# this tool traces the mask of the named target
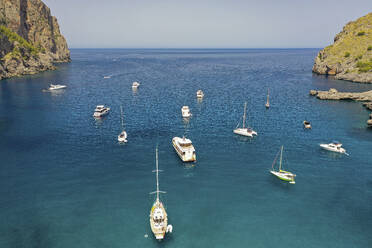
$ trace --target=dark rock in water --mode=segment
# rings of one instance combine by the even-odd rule
[[[372,45],[371,41],[372,31],[372,13],[367,14],[367,15],[345,25],[343,29],[334,39],[334,44],[326,47],[320,51],[315,59],[312,71],[319,74],[331,75],[338,79],[346,80],[363,83],[372,83],[372,51],[371,49]]]
[[[29,74],[33,74],[47,70],[55,69],[54,63],[66,62],[70,62],[70,55],[65,38],[61,35],[56,18],[52,16],[49,8],[40,0],[0,0],[0,79]]]

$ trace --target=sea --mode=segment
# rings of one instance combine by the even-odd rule
[[[323,101],[309,95],[310,89],[349,91],[355,92],[372,90],[372,85],[353,83],[311,73],[314,59],[320,49],[71,49],[71,63],[58,65],[58,70],[0,81],[0,248],[41,248],[206,247],[247,247],[262,248],[301,247],[308,248],[331,247],[345,248],[372,247],[372,130],[365,127],[369,112],[360,103],[349,101]],[[167,192],[161,196],[174,231],[158,242],[150,230],[149,213],[155,197],[149,193],[156,190],[155,165],[155,148],[159,149],[160,190]],[[171,139],[176,136],[191,138],[196,150],[197,162],[183,163],[173,149]],[[284,146],[282,168],[296,174],[296,184],[288,184],[269,173],[280,146]],[[234,135],[233,130],[242,119],[245,101],[247,104],[247,122],[259,135],[251,138]],[[323,151],[319,145],[333,140],[341,141],[350,156]],[[109,115],[99,121],[92,116],[96,106],[103,104],[111,108]],[[123,106],[124,127],[128,134],[128,142],[120,145],[116,139],[122,128],[120,106]],[[53,92],[44,91],[51,83],[68,85],[66,89]],[[193,115],[188,121],[181,118],[181,108],[188,105]],[[303,130],[303,120],[311,121],[312,130]],[[196,92],[199,88],[206,94],[202,100],[196,99]],[[141,82],[138,91],[133,91],[131,85],[135,81]],[[268,88],[270,92],[270,109],[265,108]]]

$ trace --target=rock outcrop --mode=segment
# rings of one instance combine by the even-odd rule
[[[347,80],[356,82],[367,83],[372,83],[372,13],[367,14],[367,15],[345,25],[342,31],[334,37],[334,43],[320,51],[315,59],[314,65],[312,71],[319,74],[333,75],[337,79]]]
[[[363,102],[363,104],[367,109],[372,110],[372,89],[371,91],[361,92],[360,93],[356,92],[338,92],[336,89],[332,88],[328,91],[322,91],[312,90],[310,91],[310,95],[315,96],[319,99],[324,100],[350,100]],[[367,122],[368,126],[372,127],[372,114],[370,114],[370,118]]]
[[[50,9],[40,0],[0,0],[0,79],[29,74],[33,74],[47,70],[55,69],[54,63],[70,62],[70,55],[65,38],[61,35],[57,19],[51,15]]]

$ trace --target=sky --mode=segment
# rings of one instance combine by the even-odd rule
[[[372,0],[242,0],[129,0],[42,0],[50,7],[52,15],[56,16],[62,33],[65,37],[70,48],[321,48],[333,43],[333,38],[347,22],[354,20],[372,11]]]

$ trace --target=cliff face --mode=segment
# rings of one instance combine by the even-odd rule
[[[367,15],[347,24],[340,33],[335,36],[334,40],[334,44],[327,47],[320,51],[315,59],[313,68],[313,72],[320,74],[335,75],[335,79],[340,79],[365,83],[372,83],[372,13],[367,14]]]
[[[49,8],[40,0],[0,0],[0,79],[27,74],[32,74],[47,70],[54,69],[53,63],[67,62],[70,61],[70,55],[65,38],[61,35],[56,18],[52,16]]]

